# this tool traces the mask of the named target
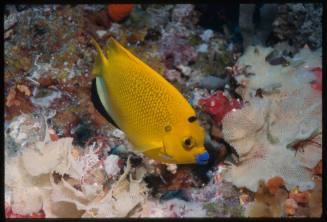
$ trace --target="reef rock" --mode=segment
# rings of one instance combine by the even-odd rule
[[[287,40],[293,45],[297,48],[302,48],[306,43],[314,49],[321,47],[322,43],[322,4],[307,4],[299,3],[297,4],[287,4],[279,6],[276,18],[273,24],[273,34],[281,40]]]

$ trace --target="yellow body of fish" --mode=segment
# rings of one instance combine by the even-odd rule
[[[96,77],[97,92],[103,106],[108,113],[121,130],[125,132],[130,142],[134,145],[135,149],[154,159],[168,163],[186,164],[204,161],[208,160],[208,154],[204,147],[204,129],[196,122],[195,112],[188,102],[179,91],[159,74],[127,50],[114,39],[110,37],[105,50],[106,56],[102,51],[96,42],[92,40],[98,52],[94,68],[92,72]]]

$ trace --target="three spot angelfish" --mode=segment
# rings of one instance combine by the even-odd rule
[[[95,60],[95,65],[91,73],[97,77],[93,83],[93,101],[97,110],[101,109],[106,112],[107,119],[127,134],[128,139],[133,145],[136,151],[140,152],[149,157],[166,163],[187,164],[197,163],[204,164],[208,161],[209,155],[204,146],[205,131],[199,124],[194,110],[188,102],[178,90],[163,77],[139,59],[126,49],[114,39],[110,38],[107,42],[104,53],[95,40],[91,40],[96,48],[98,54]]]

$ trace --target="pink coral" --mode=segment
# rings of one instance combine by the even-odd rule
[[[202,107],[203,111],[213,116],[215,123],[219,125],[226,114],[232,110],[233,109],[240,109],[242,106],[241,102],[235,99],[227,100],[229,99],[225,96],[224,96],[222,91],[217,91],[217,92],[208,98],[199,100],[199,105]]]
[[[311,87],[316,90],[322,91],[322,69],[319,67],[317,67],[311,70],[314,74],[316,78],[316,80],[315,80],[311,83]]]
[[[43,210],[39,210],[41,211],[37,213],[28,214],[22,215],[24,214],[18,214],[12,211],[12,209],[10,205],[6,203],[5,208],[5,217],[8,218],[45,218],[45,215]]]

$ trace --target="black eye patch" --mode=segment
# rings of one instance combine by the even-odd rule
[[[192,116],[188,118],[188,121],[192,123],[193,122],[197,120],[197,117],[196,116]]]

